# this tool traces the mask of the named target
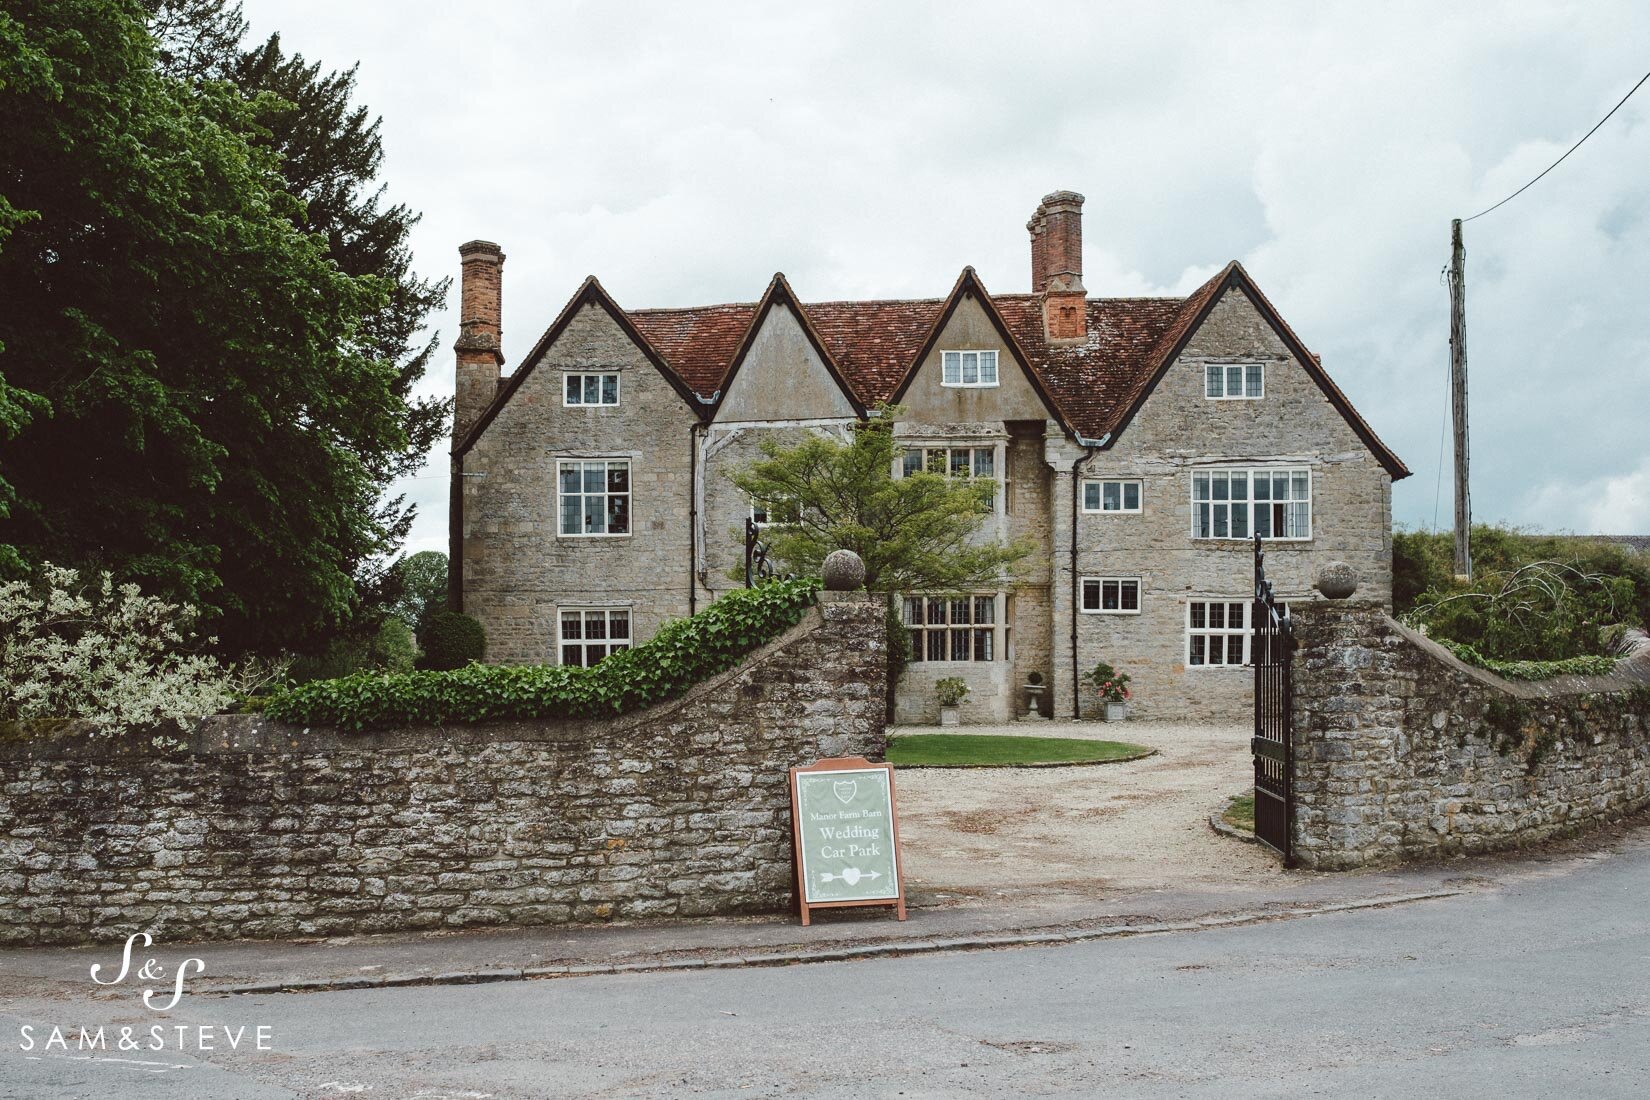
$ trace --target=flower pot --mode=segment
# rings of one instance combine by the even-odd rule
[[[954,727],[960,725],[959,707],[955,706],[940,706],[940,726],[945,727]]]
[[[1127,716],[1127,702],[1106,701],[1103,705],[1105,722],[1119,722],[1125,720]]]

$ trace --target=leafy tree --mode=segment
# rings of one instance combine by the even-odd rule
[[[399,562],[395,567],[396,577],[401,594],[389,608],[390,613],[418,633],[422,633],[432,617],[446,609],[448,578],[448,560],[446,555],[438,551],[421,551]]]
[[[1026,543],[1003,544],[979,537],[984,520],[991,512],[997,482],[982,478],[953,478],[940,471],[924,471],[896,479],[892,472],[904,449],[892,432],[900,407],[884,407],[855,429],[847,444],[826,436],[812,436],[790,446],[772,438],[762,441],[763,457],[729,476],[738,487],[755,499],[787,501],[789,521],[765,528],[775,555],[797,571],[818,574],[825,556],[837,548],[857,552],[866,566],[866,588],[879,592],[960,592],[993,585],[1033,548]]]
[[[408,399],[428,347],[398,362],[396,336],[420,307],[399,282],[363,257],[406,257],[393,218],[351,230],[346,215],[376,210],[376,201],[318,172],[313,195],[291,181],[272,120],[288,109],[266,92],[247,93],[217,79],[203,46],[188,78],[165,71],[138,0],[5,0],[0,13],[0,302],[0,568],[50,559],[107,569],[171,600],[200,606],[227,650],[293,647],[348,622],[375,591],[388,591],[383,568],[411,519],[401,503],[379,501],[389,479],[410,467],[439,430],[440,409]],[[327,225],[312,217],[307,201],[321,194],[335,199]],[[379,163],[375,151],[342,175]]]
[[[997,483],[989,479],[952,477],[941,471],[922,471],[897,479],[892,473],[904,450],[892,430],[902,408],[881,407],[844,442],[816,435],[789,446],[771,438],[762,443],[763,458],[730,475],[732,482],[754,499],[787,502],[786,522],[765,528],[774,555],[802,573],[818,574],[825,556],[836,549],[854,550],[866,564],[866,589],[886,594],[889,641],[889,702],[906,658],[905,631],[897,612],[897,597],[904,593],[958,593],[996,585],[1034,548],[1027,542],[1002,543],[982,537],[982,527],[991,510]]]

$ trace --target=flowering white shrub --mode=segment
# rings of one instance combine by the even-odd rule
[[[0,584],[0,719],[78,718],[90,720],[106,728],[147,725],[220,712],[245,685],[246,671],[229,668],[211,656],[190,652],[197,611],[141,594],[136,584],[114,585],[110,574],[84,579],[76,570],[46,564],[37,583],[19,581]]]

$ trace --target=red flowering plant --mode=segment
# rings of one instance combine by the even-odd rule
[[[1131,679],[1127,673],[1120,672],[1108,663],[1102,661],[1083,677],[1094,686],[1101,701],[1119,703],[1127,701],[1132,695],[1128,687]]]

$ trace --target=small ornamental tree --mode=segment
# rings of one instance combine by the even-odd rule
[[[981,536],[995,498],[996,482],[988,478],[954,477],[940,471],[922,470],[901,478],[893,475],[905,449],[892,430],[903,408],[883,405],[853,430],[847,442],[821,434],[790,445],[771,439],[762,442],[763,457],[730,475],[730,480],[753,499],[787,501],[786,522],[771,523],[764,531],[775,557],[797,572],[818,574],[825,556],[838,548],[856,552],[865,564],[865,588],[886,595],[889,642],[888,706],[905,663],[907,644],[897,609],[898,596],[912,593],[949,594],[996,587],[1034,547],[1027,541],[1003,542]]]

